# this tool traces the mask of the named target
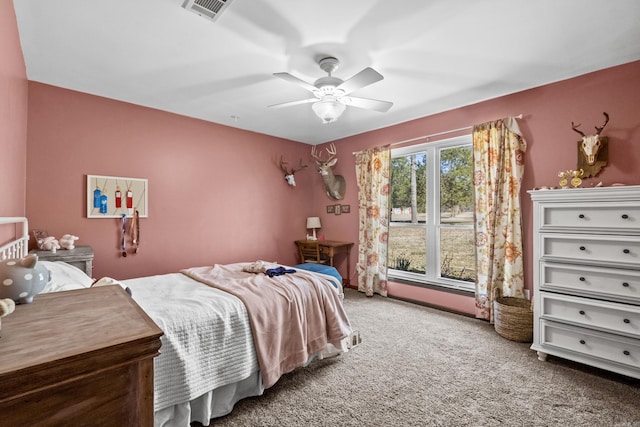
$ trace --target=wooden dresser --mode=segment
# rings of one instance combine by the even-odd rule
[[[85,272],[87,276],[92,277],[93,264],[94,254],[91,246],[84,246],[80,245],[70,250],[60,249],[55,252],[42,250],[33,250],[29,253],[37,254],[39,260],[46,261],[63,261],[76,267]]]
[[[532,349],[537,351],[540,360],[545,360],[548,354],[576,361],[636,378],[640,378],[640,186],[617,186],[615,187],[529,191],[534,204],[534,333]]]
[[[153,359],[158,353],[162,331],[121,287],[114,285],[71,291],[37,295],[31,304],[18,305],[15,312],[3,319],[0,334],[0,403],[1,425],[13,426],[154,426]]]

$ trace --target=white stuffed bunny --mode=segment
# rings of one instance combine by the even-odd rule
[[[61,247],[59,242],[56,238],[52,236],[48,236],[43,239],[38,241],[38,243],[39,249],[51,251],[55,253],[57,249]]]
[[[65,234],[59,239],[59,243],[61,247],[65,249],[70,250],[75,248],[75,241],[79,239],[79,238],[80,237],[69,234]]]

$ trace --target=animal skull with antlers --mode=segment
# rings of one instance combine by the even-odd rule
[[[323,160],[316,152],[316,147],[312,146],[311,155],[315,160],[318,167],[318,171],[321,175],[324,183],[327,195],[332,199],[337,200],[343,199],[346,188],[344,177],[340,175],[334,175],[332,168],[337,162],[335,145],[332,143],[329,148],[326,149],[329,155],[328,160]]]
[[[281,155],[280,164],[281,169],[285,172],[284,178],[286,182],[291,186],[296,186],[294,175],[296,172],[307,167],[308,165],[303,164],[301,158],[298,168],[293,168],[289,170],[286,166],[287,162],[284,161]]]
[[[601,127],[595,126],[596,134],[592,135],[587,135],[578,129],[580,124],[575,125],[572,120],[571,126],[573,130],[582,136],[582,139],[579,143],[579,152],[578,169],[585,169],[585,177],[594,176],[607,164],[606,153],[608,139],[606,137],[602,137],[601,133],[609,121],[609,117],[608,113],[604,112],[605,120]]]
[[[587,160],[587,164],[592,165],[595,163],[597,156],[599,150],[601,146],[600,134],[608,122],[609,120],[609,115],[604,111],[605,121],[603,125],[599,127],[596,126],[595,128],[597,132],[595,135],[590,135],[588,136],[583,132],[577,129],[581,125],[579,124],[576,125],[572,122],[571,124],[574,131],[578,133],[582,136],[582,141],[581,148]]]

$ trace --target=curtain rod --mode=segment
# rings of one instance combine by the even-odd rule
[[[434,137],[463,131],[472,129],[474,126],[467,126],[461,128],[440,132],[422,136],[417,137],[410,139],[389,144],[389,146],[393,146],[407,143],[422,139],[427,139]],[[524,118],[522,113],[514,117],[520,119]]]
[[[388,145],[390,147],[402,144],[410,143],[411,142],[422,139],[426,139],[428,142],[428,139],[434,137],[462,131],[469,130],[473,128],[473,126],[468,126],[460,128],[421,136],[401,141],[392,143]],[[512,116],[515,118],[522,119],[523,118],[523,114],[521,112],[518,116]],[[358,154],[358,152],[351,153],[354,155]]]

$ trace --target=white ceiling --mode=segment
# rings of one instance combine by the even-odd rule
[[[640,0],[234,0],[214,23],[182,8],[182,0],[13,0],[29,80],[71,89],[309,144],[317,144],[414,119],[616,65],[640,59]],[[342,63],[334,75],[345,80],[368,66],[383,74],[384,80],[353,92],[354,96],[392,101],[395,105],[386,113],[350,107],[336,123],[322,124],[307,103],[277,110],[266,106],[310,97],[305,89],[273,76],[277,72],[288,72],[310,83],[326,75],[315,62],[322,56],[336,56]]]

